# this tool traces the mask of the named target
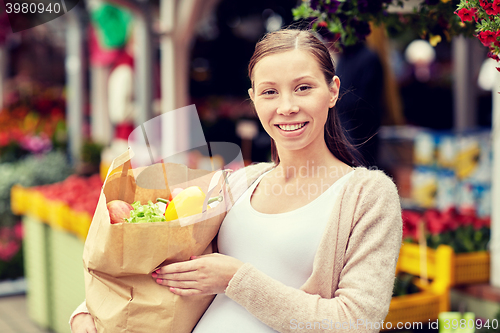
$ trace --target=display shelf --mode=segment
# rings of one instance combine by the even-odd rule
[[[51,296],[52,324],[50,328],[59,333],[71,333],[68,323],[71,314],[85,298],[85,290],[83,266],[83,244],[80,239],[75,236],[64,231],[51,228],[49,233],[50,237],[50,241],[48,244],[47,252],[50,262],[50,270],[49,289]]]
[[[24,256],[25,274],[27,281],[27,304],[29,317],[40,326],[44,328],[50,328],[52,321],[51,315],[49,284],[49,260],[47,252],[49,237],[49,227],[29,216],[23,216],[24,240]]]
[[[64,231],[75,234],[83,243],[85,240],[93,217],[88,213],[71,209],[66,203],[59,201],[46,199],[43,194],[37,191],[17,185],[11,189],[11,207],[13,212],[18,215],[24,215],[32,217],[36,221],[47,224],[56,230]]]
[[[384,330],[395,329],[399,323],[408,323],[426,322],[438,319],[439,312],[446,312],[450,310],[450,287],[452,272],[452,263],[453,251],[451,247],[442,244],[436,251],[435,255],[427,261],[428,272],[427,277],[433,281],[429,282],[423,282],[418,278],[414,281],[420,289],[420,292],[413,294],[393,297],[391,301],[388,314],[385,320]],[[420,264],[414,262],[410,263],[405,259],[409,252],[413,259],[414,249],[412,246],[406,246],[414,244],[404,244],[401,248],[398,262],[396,272],[406,272],[421,277],[426,276],[418,268]]]
[[[480,252],[462,253],[455,254],[454,251],[451,260],[451,273],[450,286],[488,282],[490,277],[490,254],[485,250]],[[420,245],[411,243],[404,243],[399,256],[398,265],[402,270],[415,275],[420,275],[420,271],[422,267],[421,261]],[[436,263],[438,254],[437,250],[426,248],[427,274],[430,279],[434,278],[436,274],[436,270],[441,268]]]
[[[28,313],[31,319],[43,328],[49,329],[57,333],[71,333],[68,322],[71,314],[74,310],[85,298],[85,290],[82,259],[84,243],[75,235],[41,222],[32,216],[23,216],[23,225],[25,229],[25,272],[27,280],[27,295]]]

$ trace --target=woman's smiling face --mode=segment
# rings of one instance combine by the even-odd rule
[[[340,82],[336,76],[331,85],[328,85],[316,59],[306,51],[295,49],[295,50],[272,54],[261,59],[255,66],[253,73],[253,88],[248,90],[259,118],[265,130],[274,140],[278,149],[293,150],[298,150],[317,147],[324,144],[324,128],[327,118],[329,108],[333,107],[337,101]]]

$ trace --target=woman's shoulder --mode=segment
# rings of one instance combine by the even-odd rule
[[[251,185],[259,176],[275,167],[275,164],[272,162],[261,162],[257,163],[253,163],[243,168],[241,168],[231,173],[228,180],[232,186],[240,187],[247,187]]]
[[[233,172],[231,175],[232,178],[235,179],[245,178],[249,180],[255,179],[259,177],[260,175],[273,168],[276,165],[272,162],[260,162],[256,163],[253,163],[243,168],[241,168]]]
[[[355,167],[353,173],[351,182],[351,186],[359,187],[365,190],[370,189],[379,193],[388,192],[397,192],[397,188],[392,178],[383,171],[375,167],[370,167],[368,168],[360,166],[362,167]]]

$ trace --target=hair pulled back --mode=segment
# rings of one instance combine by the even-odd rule
[[[253,72],[256,65],[259,61],[267,56],[283,52],[291,51],[297,49],[303,50],[309,52],[317,62],[324,75],[327,85],[331,85],[335,76],[335,67],[329,51],[323,42],[310,30],[288,29],[283,29],[278,31],[268,33],[257,43],[253,55],[250,60],[248,68],[248,74],[253,86]],[[329,108],[328,115],[325,125],[324,138],[328,148],[333,155],[343,162],[351,166],[356,166],[360,164],[359,154],[354,147],[348,140],[341,125],[338,115],[334,108]],[[279,164],[279,158],[275,142],[271,137],[271,157],[274,163]]]

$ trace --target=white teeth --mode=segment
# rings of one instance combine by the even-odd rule
[[[293,131],[303,127],[304,125],[305,127],[306,122],[303,122],[305,123],[290,125],[278,125],[279,128],[286,131]]]

